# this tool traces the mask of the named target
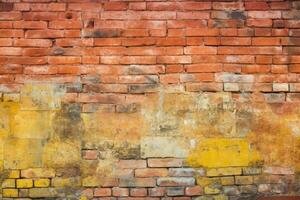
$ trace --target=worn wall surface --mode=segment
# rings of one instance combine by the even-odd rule
[[[300,1],[264,0],[217,1],[109,0],[2,0],[0,4],[0,199],[7,200],[54,199],[79,200],[252,200],[262,196],[300,195]]]

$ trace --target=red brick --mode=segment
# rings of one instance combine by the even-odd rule
[[[71,38],[73,39],[57,39],[55,44],[58,46],[67,47],[80,47],[89,46],[93,46],[94,41],[92,40],[94,39],[77,39]]]
[[[267,10],[269,7],[267,2],[245,2],[245,9],[248,10]]]
[[[12,3],[0,3],[0,10],[1,12],[6,11],[12,11],[14,8],[14,4]]]
[[[185,38],[174,38],[171,37],[167,38],[157,39],[157,45],[160,46],[185,46],[186,44]]]
[[[246,26],[253,27],[272,27],[272,23],[273,24],[271,19],[247,19],[246,24],[248,25]]]
[[[272,62],[272,56],[256,56],[256,60],[255,58],[257,64],[271,64]]]
[[[20,65],[11,64],[7,64],[7,65],[0,66],[0,74],[21,74],[23,71],[23,67]]]
[[[176,64],[180,63],[184,64],[185,63],[191,63],[191,57],[189,56],[158,56],[157,59],[157,63],[160,63],[165,64],[163,63],[170,64]]]
[[[272,38],[268,37],[254,37],[256,38],[252,38],[252,45],[267,46],[273,46],[280,45],[280,38],[275,38],[277,37]]]
[[[0,46],[5,46],[3,47],[8,46],[12,46],[13,42],[13,40],[9,38],[0,38]]]
[[[146,8],[146,2],[130,2],[129,5],[129,10],[145,10]]]
[[[171,37],[176,37],[174,38],[178,37],[182,37],[185,36],[185,30],[183,29],[168,29],[168,36]],[[186,39],[185,40],[186,42]]]
[[[130,189],[130,196],[140,197],[144,197],[147,196],[147,189],[145,188],[132,188],[134,189]]]
[[[137,188],[144,187],[154,187],[156,184],[156,180],[152,178],[123,178],[125,179],[120,179],[120,187],[139,187]]]
[[[263,19],[277,19],[281,18],[281,12],[279,11],[248,11],[248,17],[252,18]]]
[[[242,67],[242,72],[245,73],[266,73],[270,72],[271,68],[269,65],[247,65]]]
[[[200,28],[196,29],[186,29],[186,36],[218,36],[219,34],[219,29],[213,29],[203,28]]]
[[[1,57],[3,55],[8,55],[13,56],[22,55],[22,50],[21,48],[13,47],[0,47],[0,53]]]
[[[24,74],[57,74],[58,72],[58,71],[57,67],[53,66],[26,66],[24,69]]]
[[[68,4],[68,10],[75,11],[90,11],[88,12],[95,11],[99,11],[97,12],[101,11],[102,7],[102,4],[100,3],[96,3],[84,2],[82,3],[72,3]]]
[[[52,46],[52,42],[51,40],[43,39],[15,39],[14,42],[14,46],[25,47],[50,47]]]
[[[213,92],[222,91],[223,89],[223,84],[219,83],[190,83],[186,85],[186,90],[188,91],[195,92],[204,91]]]
[[[56,12],[27,12],[23,13],[23,18],[24,20],[28,20],[41,21],[39,20],[45,21],[56,20],[58,17],[58,13]]]
[[[270,2],[270,8],[276,10],[286,10],[290,9],[291,6],[289,5],[291,5],[290,2],[286,1],[287,2]]]
[[[126,21],[125,23],[125,21],[115,20],[93,20],[94,22],[94,28],[109,29],[121,29],[125,28]]]
[[[167,25],[168,28],[185,28],[187,27],[193,30],[189,30],[189,34],[196,35],[203,34],[200,36],[207,34],[214,34],[212,33],[203,33],[203,28],[207,26],[207,21],[205,20],[181,20],[177,19],[179,20],[168,20]],[[193,15],[193,13],[183,15],[186,16]],[[198,29],[202,29],[202,33],[201,30]]]
[[[200,186],[192,186],[194,187],[189,187],[185,188],[185,194],[188,196],[198,196],[203,194],[203,188]]]
[[[175,65],[167,65],[166,68],[166,73],[174,73],[183,72],[184,71],[183,66],[184,65],[179,65],[173,64]]]
[[[147,10],[156,10],[161,11],[169,10],[171,11],[184,9],[182,10],[209,10],[211,7],[211,3],[209,2],[183,2],[179,3],[175,2],[150,2],[148,3],[147,4]]]
[[[184,48],[184,53],[186,54],[190,54],[194,55],[201,54],[206,55],[213,54],[217,54],[217,48],[213,47],[205,47],[193,46],[189,46]]]
[[[20,12],[10,11],[8,12],[0,12],[0,20],[2,21],[9,20],[7,21],[12,20],[21,20],[22,16],[22,13]]]
[[[22,30],[6,29],[2,29],[0,32],[0,38],[4,38],[17,37],[23,37],[24,33],[24,31]]]
[[[163,75],[160,75],[160,83],[165,84],[178,84],[180,81],[180,75],[178,74],[167,74]]]
[[[64,20],[66,21],[61,20],[59,21],[50,21],[49,26],[50,29],[78,29],[82,28],[82,22],[80,21],[76,21],[72,20],[74,21]]]
[[[168,175],[168,171],[167,169],[159,168],[155,169],[157,168],[147,168],[145,169],[136,169],[135,172],[135,176],[138,177],[156,177],[154,176],[159,177],[166,176]]]
[[[94,191],[94,196],[96,197],[100,197],[111,196],[111,189],[109,188],[96,188]]]
[[[121,41],[123,41],[119,38],[95,38],[94,41],[94,45],[97,46],[119,46],[121,45]]]
[[[59,30],[28,30],[27,32],[26,30],[25,37],[28,38],[62,38],[64,36],[64,32]]]
[[[251,38],[245,37],[222,37],[221,40],[221,45],[227,45],[231,46],[231,45],[235,46],[242,45],[251,45]]]
[[[182,159],[172,158],[161,158],[163,159],[150,158],[152,159],[148,159],[148,166],[151,167],[182,167],[183,165],[183,161]]]
[[[47,23],[42,21],[15,21],[13,25],[14,28],[19,29],[46,29],[47,27]]]
[[[145,37],[149,35],[148,30],[144,29],[127,29],[123,31],[122,34],[123,37]]]
[[[98,64],[100,62],[100,58],[97,56],[83,56],[82,59],[82,63],[85,64]]]
[[[156,39],[147,37],[148,38],[126,38],[122,39],[122,45],[125,46],[146,46],[155,45],[156,43]]]
[[[149,189],[149,196],[154,197],[163,197],[165,194],[166,193],[165,188],[156,187],[154,188]]]
[[[214,79],[214,74],[212,73],[194,73],[192,74],[180,74],[180,82],[186,83],[187,82],[212,82]]]
[[[154,56],[123,56],[120,61],[121,64],[156,64],[156,57]]]
[[[79,57],[63,56],[57,56],[55,57],[49,57],[48,60],[49,64],[77,64],[81,62],[81,58]]]
[[[193,72],[191,73],[196,72],[221,72],[222,70],[222,64],[193,64],[189,65],[186,65],[186,68],[187,72]]]
[[[197,11],[192,11],[188,12],[177,12],[177,19],[191,20],[192,19],[196,20],[205,19],[209,19],[209,12]]]
[[[127,188],[122,188],[114,187],[113,189],[112,187],[112,192],[113,196],[120,197],[124,197],[129,196],[129,189]]]
[[[289,65],[289,72],[294,73],[299,73],[300,71],[300,64],[292,64],[294,65]]]
[[[248,55],[259,54],[281,54],[282,50],[282,48],[280,47],[218,47],[218,54],[224,54],[245,55],[250,54]]]
[[[243,3],[239,2],[213,2],[213,9],[216,10],[242,10],[243,8]]]
[[[124,2],[105,2],[104,5],[104,10],[112,11],[121,10],[127,10],[128,6],[128,3]]]
[[[271,70],[272,73],[277,74],[283,74],[288,73],[288,66],[286,65],[272,65]]]
[[[66,9],[66,4],[64,3],[37,3],[33,4],[30,4],[30,9],[33,11],[65,11]]]

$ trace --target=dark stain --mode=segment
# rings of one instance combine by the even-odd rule
[[[87,30],[83,31],[83,37],[88,38],[109,38],[120,37],[121,35],[121,30],[119,29],[95,29],[91,30]]]
[[[129,142],[125,142],[120,145],[116,146],[113,150],[113,152],[116,158],[123,159],[140,159],[141,157],[141,152],[140,145],[135,145],[127,143]]]
[[[66,166],[63,167],[65,168],[57,168],[56,171],[56,176],[59,177],[65,177],[63,178],[73,177],[80,176],[81,174],[81,170],[79,166],[66,165]]]
[[[65,83],[65,88],[67,93],[75,93],[82,92],[82,90],[83,88],[81,83],[67,83],[66,85]]]
[[[157,91],[158,85],[156,84],[135,84],[133,85],[129,85],[128,87],[129,93],[140,93],[153,92]]]
[[[14,6],[14,4],[12,3],[0,3],[0,11],[12,11]]]
[[[66,13],[65,15],[66,19],[72,19],[73,18],[73,14],[71,13]]]
[[[139,111],[141,107],[141,105],[136,103],[130,103],[132,104],[121,105],[117,105],[116,108],[116,112],[121,113],[134,113]]]
[[[232,19],[245,20],[246,18],[246,17],[243,11],[230,11],[232,12],[228,12],[227,15],[228,17]]]
[[[58,139],[63,139],[61,140],[68,139],[76,139],[80,140],[82,134],[84,130],[84,124],[82,120],[80,115],[81,111],[81,105],[77,103],[72,103],[74,104],[63,104],[61,110],[57,112],[53,121],[54,131],[54,137],[58,137]]]

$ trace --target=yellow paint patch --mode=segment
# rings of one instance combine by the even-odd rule
[[[14,137],[23,138],[48,138],[51,132],[52,125],[51,124],[51,113],[46,111],[39,111],[41,112],[33,111],[19,111],[14,117],[12,130]]]
[[[251,164],[260,160],[260,156],[257,152],[251,149],[249,144],[246,140],[242,139],[233,139],[217,138],[212,139],[205,139],[199,143],[197,147],[192,151],[187,160],[190,165],[194,167],[202,167],[215,168],[219,167],[240,166],[247,166]]]

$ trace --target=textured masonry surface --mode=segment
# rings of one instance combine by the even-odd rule
[[[28,200],[32,199],[63,200],[252,200],[262,197],[294,196],[289,199],[299,199],[300,191],[300,10],[300,1],[266,0],[257,1],[247,0],[234,1],[220,0],[216,1],[110,0],[1,0],[0,5],[0,200]]]

